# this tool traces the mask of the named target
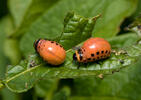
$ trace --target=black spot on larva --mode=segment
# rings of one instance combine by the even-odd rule
[[[83,49],[84,51],[86,50],[84,49]]]
[[[89,60],[91,60],[91,58],[86,59]]]
[[[54,41],[51,41],[51,43],[54,43]]]
[[[94,57],[94,54],[91,54],[92,57]]]
[[[108,53],[108,51],[107,49],[105,53]]]
[[[57,42],[56,45],[59,45]]]
[[[61,44],[60,47],[62,48]]]
[[[78,53],[81,54],[82,52],[82,50],[80,49],[78,49]]]
[[[99,52],[96,52],[97,55],[99,55]]]
[[[102,55],[104,52],[105,51],[101,51]]]
[[[96,58],[99,59],[99,57]]]

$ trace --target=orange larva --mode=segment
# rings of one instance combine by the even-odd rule
[[[44,60],[48,63],[52,65],[59,65],[63,63],[65,59],[66,55],[66,53],[64,49],[61,45],[54,41],[50,41],[45,39],[38,39],[40,40],[36,40],[34,43],[34,47],[36,51],[43,59]]]
[[[74,56],[73,54],[73,59],[78,61],[79,62],[85,62],[83,63],[91,62],[99,60],[104,59],[110,56],[111,52],[111,47],[108,41],[107,41],[102,38],[98,38],[99,37],[95,38],[91,38],[85,41],[81,48],[75,51]]]

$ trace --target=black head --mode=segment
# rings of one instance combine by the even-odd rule
[[[77,52],[73,54],[73,60],[76,61],[80,62],[83,58],[83,53],[81,49],[79,49],[76,51]],[[77,57],[78,57],[78,58],[77,59]]]
[[[77,57],[75,52],[73,55],[73,60],[76,61],[77,61]]]
[[[34,45],[33,45],[36,51],[37,51],[37,46],[39,42],[41,39],[37,39],[39,40],[35,40]]]

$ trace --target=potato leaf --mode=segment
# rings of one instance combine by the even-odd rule
[[[28,60],[27,60],[16,66],[12,66],[8,69],[7,74],[7,78],[5,79],[5,83],[8,88],[13,91],[17,92],[21,92],[26,91],[32,87],[36,82],[42,79],[51,78],[72,78],[85,77],[94,76],[111,74],[116,71],[118,71],[122,68],[126,67],[134,63],[138,60],[137,57],[141,54],[140,49],[141,51],[141,45],[136,45],[123,49],[128,53],[126,54],[122,53],[120,54],[121,51],[119,50],[117,54],[115,54],[113,53],[110,58],[100,61],[99,60],[99,64],[95,63],[90,63],[86,65],[81,65],[79,69],[78,68],[78,64],[74,63],[72,57],[74,51],[70,49],[70,50],[67,51],[67,56],[66,60],[64,64],[57,67],[53,67],[44,63],[37,55],[31,55]],[[15,85],[16,84],[18,85]]]
[[[63,47],[67,50],[75,46],[79,43],[85,40],[90,37],[91,37],[94,26],[98,17],[100,17],[100,15],[97,16],[92,18],[85,18],[81,16],[74,14],[74,12],[69,12],[66,16],[64,20],[64,28],[62,33],[60,37],[59,36],[59,40],[58,42],[63,45]]]

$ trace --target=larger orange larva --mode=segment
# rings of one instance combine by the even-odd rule
[[[50,41],[45,39],[39,39],[38,41],[37,39],[34,43],[34,47],[35,49],[44,60],[48,62],[47,63],[51,64],[52,65],[59,65],[63,63],[65,59],[66,55],[66,53],[63,47],[59,44],[54,41]]]
[[[96,37],[98,38],[91,38],[85,41],[82,47],[76,51],[75,52],[73,56],[73,59],[78,61],[79,62],[83,62],[85,63],[94,61],[106,58],[110,56],[111,52],[111,47],[109,43],[107,43],[109,42],[103,39],[104,38],[100,38]]]

